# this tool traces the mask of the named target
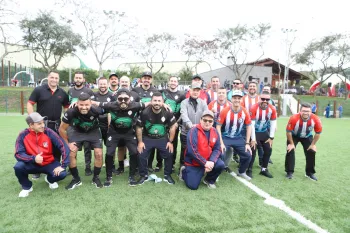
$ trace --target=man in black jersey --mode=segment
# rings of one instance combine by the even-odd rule
[[[168,82],[168,88],[160,91],[162,94],[164,101],[165,104],[169,106],[175,117],[176,121],[178,121],[180,117],[181,113],[180,112],[181,102],[186,98],[184,92],[178,90],[178,78],[174,76],[170,76]],[[177,152],[178,138],[179,131],[178,124],[176,124],[176,129],[173,143],[174,147],[173,156],[173,166],[172,170],[174,170],[174,166],[176,159]],[[159,153],[157,153],[157,164],[155,168],[155,172],[159,172],[162,167],[162,159]],[[148,163],[152,165],[153,159],[153,157],[151,153]]]
[[[104,114],[103,108],[91,107],[91,102],[90,95],[86,93],[82,93],[79,97],[76,107],[70,109],[64,114],[59,130],[60,135],[66,142],[71,150],[70,155],[70,163],[69,167],[73,178],[70,184],[65,188],[69,190],[81,185],[82,183],[78,173],[76,158],[77,153],[85,142],[88,142],[94,150],[95,161],[94,162],[94,174],[92,182],[98,188],[104,187],[103,186],[99,178],[102,165],[102,142],[101,133],[99,127],[99,120],[98,122],[99,115]]]
[[[138,183],[135,180],[135,175],[138,161],[137,156],[137,142],[133,128],[134,119],[138,117],[138,113],[144,108],[145,104],[138,102],[132,102],[130,99],[130,91],[121,87],[116,93],[116,97],[117,101],[111,102],[96,103],[94,102],[92,103],[98,105],[105,110],[110,113],[111,117],[111,121],[110,126],[107,137],[107,143],[106,145],[107,149],[105,161],[106,167],[106,180],[104,184],[105,188],[111,186],[112,182],[113,158],[116,148],[120,142],[124,143],[129,151],[130,157],[129,184],[130,186],[134,186]]]
[[[74,75],[74,87],[72,87],[68,90],[68,94],[70,103],[70,108],[73,108],[76,104],[78,100],[79,95],[83,93],[87,93],[90,97],[94,95],[93,91],[90,89],[84,86],[85,80],[83,72],[80,71],[76,71]],[[85,175],[88,176],[92,175],[91,166],[91,158],[92,158],[90,145],[88,143],[84,143],[84,147],[85,167]]]
[[[173,143],[176,127],[176,121],[174,115],[163,107],[164,100],[161,93],[157,92],[152,94],[151,102],[151,106],[149,106],[141,113],[136,126],[136,132],[138,143],[137,149],[140,154],[139,157],[139,173],[141,177],[137,184],[143,184],[148,178],[147,164],[149,155],[152,149],[158,149],[162,158],[165,160],[164,176],[164,180],[170,184],[175,184],[175,181],[171,178],[172,168],[172,163]]]
[[[118,76],[116,73],[113,73],[109,75],[109,86],[108,91],[114,94],[118,91],[119,87],[119,83]]]

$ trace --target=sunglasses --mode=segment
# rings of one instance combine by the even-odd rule
[[[119,97],[118,100],[120,102],[124,102],[122,101],[126,102],[130,99],[127,97]]]
[[[213,120],[203,119],[202,119],[204,123],[210,122],[208,123],[213,123]]]
[[[268,98],[261,98],[261,101],[267,101],[267,102],[271,100]]]
[[[238,83],[234,82],[233,85],[240,85],[240,83]]]

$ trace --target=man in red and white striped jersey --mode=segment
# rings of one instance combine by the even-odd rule
[[[218,92],[220,85],[220,81],[219,77],[215,76],[214,75],[211,79],[211,88],[207,91],[210,97],[211,101],[219,99],[218,98]]]
[[[259,97],[257,93],[257,83],[252,81],[250,82],[249,83],[248,90],[248,94],[244,96],[243,97],[241,101],[241,105],[249,111],[250,107],[255,104],[259,102]]]
[[[226,92],[226,88],[224,87],[220,87],[217,92],[217,100],[212,101],[208,106],[208,109],[212,111],[214,113],[214,117],[215,121],[216,122],[220,113],[225,107],[232,106],[232,104],[231,102],[227,100]],[[214,127],[216,126],[214,123]]]
[[[316,144],[320,137],[322,130],[322,125],[320,119],[315,115],[311,113],[311,105],[307,103],[302,103],[300,109],[300,113],[294,115],[290,117],[286,130],[287,130],[287,150],[285,162],[285,170],[287,173],[286,177],[289,179],[293,178],[294,169],[295,165],[295,150],[296,146],[300,141],[303,147],[306,160],[306,166],[305,170],[306,172],[305,176],[312,180],[317,181],[315,174],[315,166]],[[313,129],[316,132],[315,136],[313,137],[312,133]]]

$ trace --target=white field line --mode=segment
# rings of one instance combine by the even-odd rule
[[[302,224],[318,233],[328,233],[328,231],[324,229],[323,229],[314,223],[307,219],[299,213],[293,210],[284,203],[284,201],[275,198],[271,196],[266,192],[256,186],[250,182],[240,177],[238,177],[236,173],[232,172],[231,175],[246,186],[265,199],[264,202],[265,204],[273,206],[285,212],[290,216]]]

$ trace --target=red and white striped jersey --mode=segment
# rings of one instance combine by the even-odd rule
[[[266,132],[268,129],[270,125],[270,121],[276,120],[277,116],[275,107],[273,105],[269,104],[268,104],[267,108],[263,110],[260,106],[259,103],[258,103],[251,106],[250,111],[251,120],[254,121],[255,121],[255,131],[258,132]]]
[[[232,103],[231,102],[226,100],[226,101],[223,105],[219,104],[217,100],[212,101],[208,106],[209,111],[210,110],[214,112],[215,120],[217,120],[220,113],[223,109],[227,107],[232,106]],[[217,110],[215,111],[212,110]]]
[[[293,136],[299,137],[302,138],[307,138],[311,136],[312,136],[312,132],[314,129],[316,134],[320,134],[322,131],[322,125],[320,120],[318,116],[311,114],[311,115],[308,120],[304,120],[302,119],[300,114],[299,113],[292,116],[291,116],[288,123],[286,128],[287,132],[291,132]]]
[[[207,91],[210,97],[211,101],[216,100],[217,100],[217,92],[211,89],[210,89]]]
[[[231,106],[223,109],[220,114],[217,123],[218,125],[222,125],[221,132],[222,130],[222,135],[228,137],[232,138],[237,137],[244,137],[246,133],[246,126],[249,126],[251,123],[251,119],[249,115],[249,113],[246,109],[242,107],[236,112],[234,112]]]
[[[257,94],[255,97],[251,97],[248,93],[247,95],[243,96],[241,100],[241,105],[248,110],[252,107],[251,106],[259,102],[259,97]]]

